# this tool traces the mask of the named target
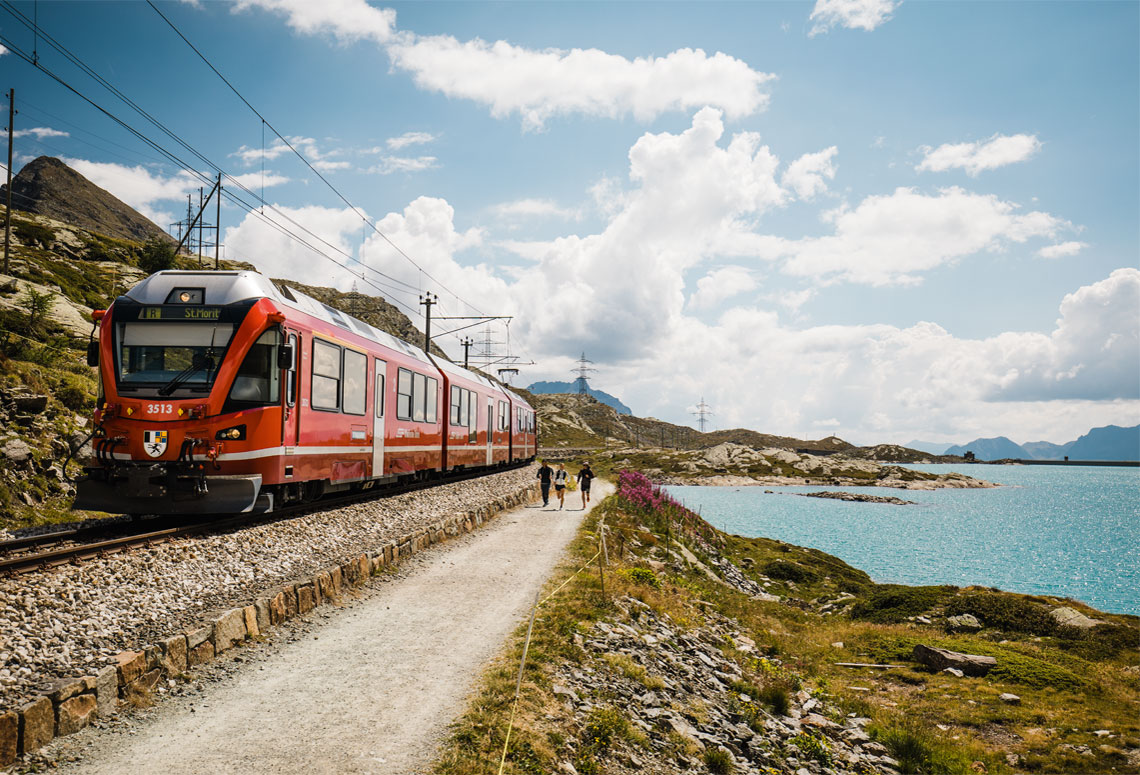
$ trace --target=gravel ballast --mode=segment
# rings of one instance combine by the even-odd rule
[[[89,674],[124,652],[200,624],[212,612],[245,604],[262,592],[410,534],[456,514],[489,508],[497,501],[534,485],[534,470],[529,467],[220,534],[183,538],[48,571],[0,581],[0,712],[18,707],[41,694],[40,688],[50,680]]]

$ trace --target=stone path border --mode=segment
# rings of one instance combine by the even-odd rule
[[[340,565],[324,568],[312,576],[276,586],[244,606],[212,614],[202,625],[133,651],[121,652],[113,664],[106,665],[91,675],[57,681],[45,688],[45,693],[17,710],[0,713],[0,768],[13,763],[21,755],[34,752],[58,737],[74,734],[99,718],[107,718],[116,713],[120,702],[129,702],[135,695],[146,697],[165,677],[173,677],[210,660],[247,639],[258,636],[292,618],[338,599],[345,588],[362,586],[373,575],[430,546],[474,530],[503,511],[532,501],[538,494],[537,485],[530,485],[485,507],[460,514],[360,554]]]

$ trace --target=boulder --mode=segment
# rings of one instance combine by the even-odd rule
[[[1017,695],[1010,693],[1002,693],[999,697],[1000,700],[1008,704],[1020,704],[1021,698]]]
[[[18,394],[11,397],[11,400],[17,412],[21,414],[37,414],[42,413],[47,408],[48,396],[44,395],[24,394]]]
[[[31,449],[24,441],[17,439],[13,439],[4,444],[0,449],[0,453],[11,463],[22,463],[28,460],[32,455]]]
[[[952,616],[947,618],[947,628],[952,631],[956,632],[969,631],[976,631],[982,629],[982,624],[976,617],[971,614],[960,614],[962,615]]]
[[[1078,611],[1070,607],[1064,606],[1049,611],[1051,616],[1059,626],[1084,630],[1088,630],[1104,622],[1086,616]]]
[[[919,644],[914,647],[912,654],[914,660],[936,671],[941,671],[947,668],[961,670],[963,674],[976,677],[985,675],[998,663],[994,657],[965,654]]]

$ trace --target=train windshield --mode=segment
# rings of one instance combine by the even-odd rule
[[[116,362],[118,382],[120,390],[143,390],[161,395],[170,395],[177,391],[200,393],[209,392],[235,327],[228,323],[196,323],[139,321],[122,323],[116,327]]]

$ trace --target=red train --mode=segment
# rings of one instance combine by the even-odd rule
[[[332,493],[427,477],[459,469],[492,469],[533,459],[537,444],[535,410],[518,395],[480,375],[447,362],[320,302],[249,271],[163,271],[146,279],[103,311],[93,312],[101,333],[89,352],[89,363],[99,366],[100,390],[93,443],[96,458],[79,481],[74,508],[124,513],[229,513],[265,511]]]

